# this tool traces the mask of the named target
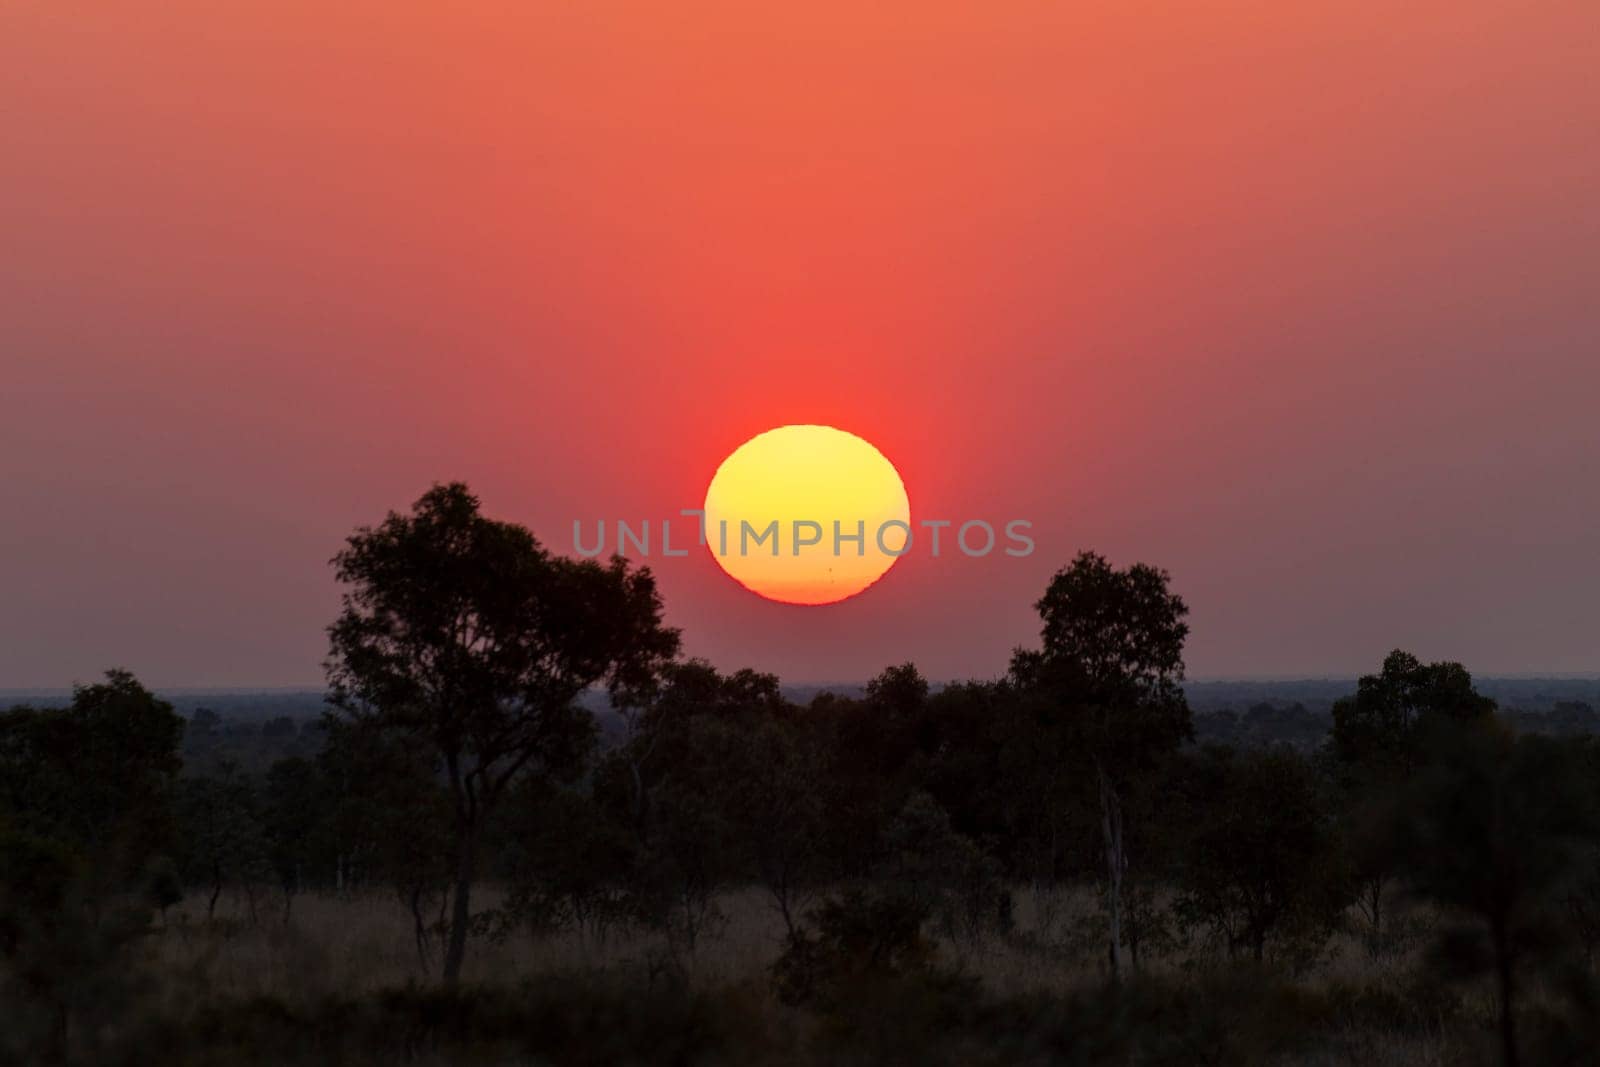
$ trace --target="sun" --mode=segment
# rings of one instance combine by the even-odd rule
[[[787,425],[763,433],[744,443],[724,460],[709,483],[704,504],[705,544],[724,571],[752,592],[778,602],[808,605],[830,604],[860,593],[884,575],[910,543],[910,510],[906,489],[895,467],[876,447],[854,434],[822,425]]]

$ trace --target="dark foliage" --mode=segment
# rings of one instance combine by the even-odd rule
[[[351,539],[335,561],[346,599],[331,632],[331,714],[314,725],[271,711],[242,726],[199,706],[184,720],[124,671],[54,707],[17,707],[0,716],[0,1054],[3,1062],[172,1063],[480,1062],[639,1063],[1253,1063],[1335,1048],[1356,1025],[1404,1035],[1474,1025],[1473,990],[1493,990],[1501,1061],[1588,1062],[1600,1045],[1595,968],[1600,947],[1600,760],[1590,705],[1545,693],[1545,719],[1500,712],[1461,665],[1396,653],[1339,700],[1313,687],[1276,702],[1243,685],[1235,708],[1211,706],[1195,725],[1182,683],[1187,609],[1161,570],[1083,554],[1054,576],[1040,601],[1041,647],[1016,653],[1003,679],[934,686],[911,664],[893,665],[860,689],[791,701],[775,676],[682,659],[648,571],[554,558],[522,527],[486,519],[466,487],[448,484]],[[185,917],[220,932],[219,902],[286,937],[302,894],[378,892],[405,905],[418,975],[448,981],[324,999],[145,998],[156,938],[183,936]],[[567,928],[596,945],[621,928],[650,939],[651,956],[606,971],[490,987],[455,985],[470,936],[521,937]],[[757,887],[783,923],[767,982],[721,985],[688,980],[732,890]],[[1099,975],[1051,997],[1002,997],[953,961],[994,942]],[[1110,937],[1017,925],[1015,891],[1089,883],[1105,902]],[[1298,980],[1350,923],[1383,967],[1426,940],[1421,965],[1366,984]],[[1171,980],[1138,969],[1154,955],[1182,965]],[[503,889],[488,911],[470,895],[481,878]],[[596,710],[603,700],[610,744],[597,745]]]

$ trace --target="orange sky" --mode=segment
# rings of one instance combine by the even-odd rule
[[[1167,566],[1193,607],[1192,672],[1206,675],[1355,673],[1396,643],[1484,670],[1596,670],[1600,349],[1600,7],[1571,2],[1339,3],[394,3],[4,0],[0,10],[0,685],[60,685],[121,663],[159,684],[314,683],[336,594],[326,562],[350,527],[407,504],[435,479],[468,479],[493,514],[523,521],[565,551],[573,518],[654,518],[696,505],[720,459],[753,433],[789,422],[833,423],[878,444],[904,475],[915,517],[1031,519],[1039,549],[1031,559],[905,559],[867,595],[826,610],[768,605],[733,584],[704,556],[656,562],[689,651],[803,680],[860,678],[909,657],[935,677],[994,674],[1035,629],[1029,608],[1051,571],[1082,547]]]

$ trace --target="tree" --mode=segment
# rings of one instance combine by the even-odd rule
[[[0,1057],[7,1062],[78,1062],[69,1045],[71,1020],[117,1018],[132,985],[130,951],[149,927],[149,912],[132,902],[110,898],[85,870],[81,857],[65,844],[12,828],[0,817],[0,990],[6,995],[6,1025],[0,1032]],[[84,1049],[83,1062],[97,1062],[92,1050]]]
[[[1099,803],[1108,888],[1109,956],[1114,977],[1124,968],[1123,883],[1128,865],[1124,794],[1161,754],[1171,751],[1192,736],[1191,714],[1181,688],[1187,605],[1168,589],[1168,573],[1141,563],[1119,571],[1094,552],[1084,552],[1055,575],[1035,607],[1042,619],[1042,648],[1033,651],[1017,650],[1012,659],[1011,678],[1061,722],[1065,753],[1080,757],[1094,777]]]
[[[643,883],[651,903],[646,913],[661,922],[676,960],[681,949],[692,965],[703,933],[721,926],[726,918],[718,906],[718,895],[738,874],[735,822],[718,782],[723,771],[714,754],[730,750],[731,726],[710,716],[695,716],[684,725],[685,758],[662,764],[668,769],[652,787],[648,831],[641,854]]]
[[[1069,746],[1069,733],[1056,708],[1039,694],[1019,692],[1016,685],[1008,681],[992,687],[992,740],[982,746],[993,752],[994,767],[989,788],[995,792],[996,816],[1010,848],[1012,871],[1030,880],[1039,901],[1050,907],[1049,916],[1055,915],[1050,892],[1065,875],[1071,856],[1102,853],[1099,820],[1087,814],[1098,804],[1091,787],[1087,804],[1082,784],[1080,755]]]
[[[142,888],[145,902],[160,913],[164,926],[168,909],[183,900],[183,886],[181,874],[175,862],[169,856],[155,856],[147,864],[143,873]]]
[[[405,735],[383,729],[377,721],[333,718],[327,723],[326,744],[316,760],[317,775],[327,793],[328,811],[320,836],[327,836],[335,886],[341,891],[356,885],[382,885],[392,888],[412,916],[412,935],[422,971],[431,970],[430,949],[434,929],[443,927],[454,882],[453,841],[454,807],[437,771],[438,758],[427,746],[412,744]],[[439,920],[429,921],[436,907]]]
[[[935,947],[922,933],[928,917],[926,907],[910,896],[898,893],[877,893],[855,886],[836,896],[829,896],[807,915],[813,930],[801,925],[785,937],[785,949],[773,966],[773,986],[780,1000],[790,1005],[817,1002],[825,1009],[843,1003],[902,975],[929,972],[935,961]]]
[[[1583,754],[1577,747],[1530,735],[1517,739],[1491,715],[1459,730],[1431,730],[1426,743],[1437,753],[1411,784],[1401,824],[1403,868],[1412,889],[1466,923],[1446,928],[1437,950],[1444,963],[1465,974],[1492,973],[1496,988],[1503,1062],[1509,1067],[1519,1063],[1517,1016],[1521,975],[1529,964],[1557,953],[1563,938],[1550,924],[1560,899],[1580,876],[1596,827]]]
[[[288,923],[294,897],[304,886],[319,846],[323,822],[329,810],[317,764],[300,757],[290,757],[274,762],[267,772],[263,788],[263,817],[270,861],[284,895],[284,921]]]
[[[863,699],[851,699],[824,692],[816,696],[800,720],[819,744],[826,766],[821,783],[825,812],[827,853],[833,874],[849,878],[867,878],[877,862],[882,831],[917,785],[917,742],[927,721],[929,686],[913,664],[907,663],[887,668],[867,684]]]
[[[639,914],[665,928],[672,951],[683,948],[692,959],[702,931],[719,920],[715,893],[739,872],[740,828],[750,813],[737,808],[730,795],[745,772],[768,773],[751,767],[746,758],[749,732],[782,715],[786,705],[775,677],[745,669],[725,676],[703,660],[692,660],[667,666],[649,692],[633,694],[639,705],[628,710],[629,736],[605,761],[598,783],[599,799],[619,821],[632,827],[637,841],[634,904]]]
[[[1587,848],[1582,850],[1577,861],[1577,874],[1563,896],[1562,904],[1567,920],[1568,929],[1580,945],[1585,965],[1594,969],[1600,944],[1600,839],[1591,839]],[[1582,779],[1588,784],[1586,808],[1590,825],[1600,829],[1600,741],[1590,735],[1567,740]]]
[[[908,662],[887,668],[868,682],[865,688],[865,699],[871,709],[866,724],[877,730],[884,746],[885,771],[892,774],[901,774],[915,749],[926,718],[925,713],[930,691],[929,684],[912,663]]]
[[[149,927],[149,915],[126,891],[168,839],[182,719],[127,672],[113,669],[100,684],[76,687],[66,708],[14,708],[0,716],[0,967],[7,992],[21,996],[0,1042],[0,1052],[18,1052],[19,1062],[67,1057],[69,1020],[107,1011],[127,990],[127,951]]]
[[[915,741],[913,777],[915,787],[931,794],[948,814],[955,830],[973,839],[1000,842],[1008,833],[1007,794],[1013,783],[1006,781],[1001,752],[1011,729],[1019,725],[1012,711],[1016,702],[1008,687],[1000,683],[971,681],[947,684],[926,700],[914,732]]]
[[[1356,695],[1334,703],[1331,741],[1340,759],[1348,764],[1386,765],[1408,775],[1423,758],[1422,738],[1433,721],[1467,722],[1485,717],[1496,708],[1493,700],[1475,692],[1471,676],[1459,662],[1422,663],[1415,655],[1397,649],[1386,657],[1379,674],[1361,677]]]
[[[1264,960],[1269,942],[1285,944],[1297,964],[1307,962],[1330,936],[1346,903],[1330,823],[1317,776],[1309,760],[1283,747],[1237,754],[1227,749],[1212,749],[1184,762],[1177,791],[1190,819],[1180,850],[1178,916],[1189,925],[1208,927],[1224,937],[1229,955],[1245,949],[1258,963]]]
[[[798,909],[803,906],[819,866],[823,848],[823,801],[817,785],[825,766],[814,739],[789,719],[769,716],[727,733],[728,766],[722,781],[722,800],[732,814],[736,838],[769,893],[789,933],[795,932]]]
[[[880,876],[937,921],[946,934],[972,940],[988,929],[1009,930],[1013,909],[999,864],[976,843],[953,828],[949,816],[931,795],[921,791],[913,793],[884,831]]]
[[[661,622],[662,605],[650,573],[614,556],[608,565],[551,556],[523,526],[486,518],[465,484],[437,485],[417,500],[410,515],[391,513],[380,526],[358,528],[332,562],[345,587],[342,612],[330,629],[331,650],[327,670],[335,712],[427,745],[441,759],[454,810],[455,889],[443,971],[446,982],[457,981],[465,951],[478,838],[488,814],[519,774],[567,774],[579,767],[593,740],[593,719],[576,701],[589,687],[603,683],[614,693],[648,688],[656,672],[678,652],[678,634]]]
[[[499,861],[510,892],[498,915],[497,936],[506,936],[519,925],[539,933],[552,928],[573,928],[581,943],[600,941],[614,923],[632,914],[631,880],[637,861],[638,843],[631,826],[586,794],[543,781],[520,782],[504,806],[501,823],[508,840]]]
[[[19,829],[67,844],[88,862],[98,877],[114,882],[134,876],[169,837],[172,787],[180,766],[178,751],[184,723],[168,703],[157,698],[125,670],[108,670],[103,683],[75,687],[71,703],[65,708],[15,708],[0,717],[0,810],[10,810]]]
[[[1356,694],[1334,703],[1329,746],[1339,766],[1344,792],[1344,823],[1357,885],[1356,902],[1369,927],[1373,952],[1383,948],[1384,896],[1400,858],[1392,828],[1395,816],[1393,807],[1417,769],[1429,760],[1424,739],[1453,727],[1480,721],[1494,712],[1494,701],[1477,693],[1467,670],[1455,661],[1425,664],[1408,652],[1396,649],[1385,658],[1380,673],[1361,677]]]
[[[230,883],[244,890],[253,922],[256,918],[257,893],[271,873],[268,845],[255,791],[232,762],[224,762],[216,776],[188,777],[181,781],[177,805],[187,877],[208,885],[207,918],[212,919],[223,888]]]
[[[618,707],[624,721],[625,735],[621,744],[609,754],[607,770],[627,779],[626,818],[642,841],[649,836],[653,788],[671,766],[685,767],[694,754],[688,740],[691,721],[702,715],[726,721],[752,721],[781,713],[785,705],[776,676],[743,669],[725,677],[703,659],[664,663],[647,685],[625,690]],[[620,802],[616,795],[607,798],[614,803]]]

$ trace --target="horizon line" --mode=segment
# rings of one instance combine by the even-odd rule
[[[190,695],[261,694],[326,694],[327,686],[311,683],[250,684],[146,684],[152,692]],[[1183,685],[1348,683],[1357,681],[1367,673],[1292,673],[1251,675],[1233,674],[1199,675],[1184,677]],[[1473,673],[1474,682],[1511,681],[1600,681],[1600,670],[1585,671],[1524,671]],[[71,685],[43,686],[0,686],[0,697],[36,695],[44,696],[71,695],[75,685],[95,683],[75,683]],[[780,686],[793,688],[864,687],[871,679],[786,680],[779,677]],[[974,676],[927,678],[931,686],[942,686],[997,680]]]

